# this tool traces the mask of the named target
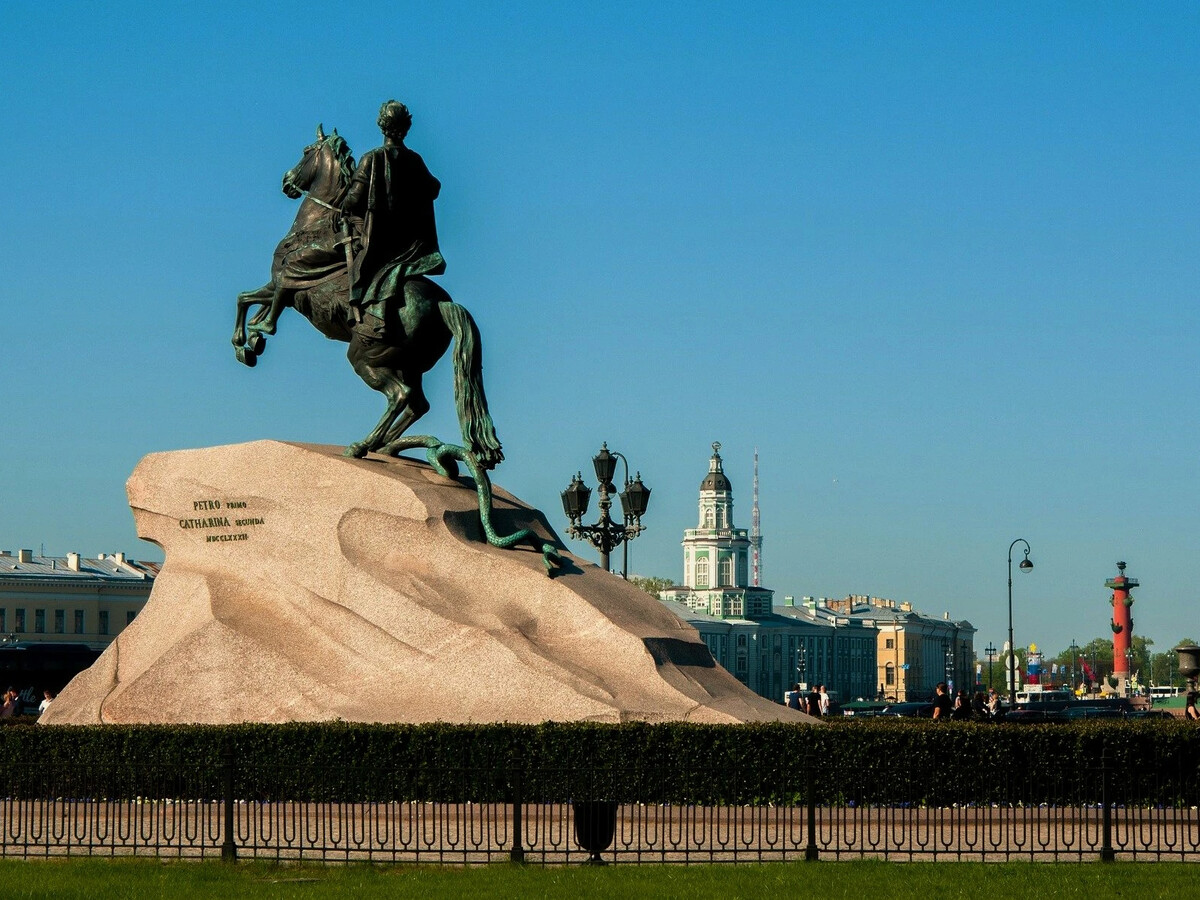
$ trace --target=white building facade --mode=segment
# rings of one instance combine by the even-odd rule
[[[844,700],[875,696],[877,630],[870,620],[835,616],[829,612],[788,605],[774,607],[772,590],[750,585],[750,538],[747,530],[734,526],[733,488],[723,469],[719,443],[714,443],[708,471],[700,485],[697,528],[686,529],[682,543],[684,556],[683,583],[660,592],[659,596],[675,613],[698,630],[716,661],[754,692],[780,703],[793,684],[824,684],[834,698]]]

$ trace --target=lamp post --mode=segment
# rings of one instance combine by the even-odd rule
[[[610,552],[619,545],[625,545],[622,578],[628,578],[628,543],[645,529],[640,520],[646,511],[651,490],[642,483],[639,471],[634,481],[629,479],[627,459],[622,454],[609,451],[605,442],[601,450],[592,460],[598,481],[600,519],[593,525],[582,525],[582,518],[586,513],[591,491],[583,482],[578,472],[561,496],[565,513],[569,520],[568,534],[573,538],[588,540],[600,553],[600,566],[608,572]],[[613,494],[618,493],[611,479],[615,472],[617,457],[625,464],[624,489],[618,494],[623,512],[623,522],[614,521],[610,514]]]
[[[801,642],[797,647],[796,676],[797,674],[796,682],[806,688],[807,687],[806,676],[806,660],[804,647]]]
[[[1189,693],[1197,690],[1197,678],[1200,674],[1200,647],[1193,644],[1183,644],[1173,649],[1178,658],[1178,673],[1186,679]]]
[[[1079,650],[1080,649],[1073,638],[1068,650],[1071,655],[1071,689],[1073,694],[1077,686],[1076,683],[1076,661]]]
[[[943,641],[944,649],[944,679],[949,690],[953,685],[955,672],[954,665],[954,653],[952,645],[947,641]]]
[[[997,651],[993,643],[989,642],[989,644],[985,649],[989,665],[988,672],[988,685],[989,691],[993,686],[993,661]]]
[[[1012,594],[1012,550],[1019,543],[1024,544],[1024,557],[1019,564],[1019,569],[1023,572],[1027,572],[1033,569],[1033,563],[1029,560],[1030,546],[1024,539],[1015,539],[1010,546],[1008,553],[1008,639],[1010,655],[1008,664],[1009,674],[1009,694],[1010,708],[1015,708],[1016,698],[1016,680],[1015,665],[1016,650],[1013,635]]]

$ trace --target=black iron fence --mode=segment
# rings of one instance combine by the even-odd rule
[[[982,860],[1200,860],[1200,779],[1195,765],[1176,757],[1147,759],[1135,766],[1113,764],[1105,752],[1095,760],[1011,759],[1002,789],[992,777],[976,793],[957,785],[954,797],[938,789],[939,769],[907,770],[896,760],[879,760],[879,778],[864,778],[853,796],[840,795],[823,782],[820,758],[798,760],[765,783],[762,774],[715,766],[706,778],[679,779],[675,768],[607,760],[587,768],[526,767],[518,765],[407,768],[365,764],[334,769],[317,760],[303,767],[242,763],[230,749],[216,771],[166,761],[59,766],[52,770],[15,766],[0,782],[0,854],[20,857],[75,855],[250,858],[280,860],[476,863],[510,859],[550,864],[592,861],[678,863],[870,858]]]

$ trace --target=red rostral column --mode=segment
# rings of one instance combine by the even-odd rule
[[[1129,677],[1129,662],[1128,651],[1131,645],[1133,624],[1131,610],[1134,599],[1131,593],[1132,589],[1140,585],[1136,579],[1126,577],[1124,573],[1127,564],[1122,560],[1116,564],[1119,572],[1117,577],[1106,580],[1105,584],[1113,591],[1111,601],[1113,608],[1112,621],[1114,661],[1113,675],[1123,684],[1127,682]]]

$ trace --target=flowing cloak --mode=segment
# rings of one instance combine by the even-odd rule
[[[355,257],[354,285],[367,286],[362,303],[369,305],[394,294],[400,281],[411,275],[436,275],[445,271],[445,262],[439,250],[434,213],[434,201],[440,193],[440,182],[428,170],[420,155],[402,144],[372,149],[361,158],[347,191],[341,210],[349,217],[362,217],[361,250]]]

